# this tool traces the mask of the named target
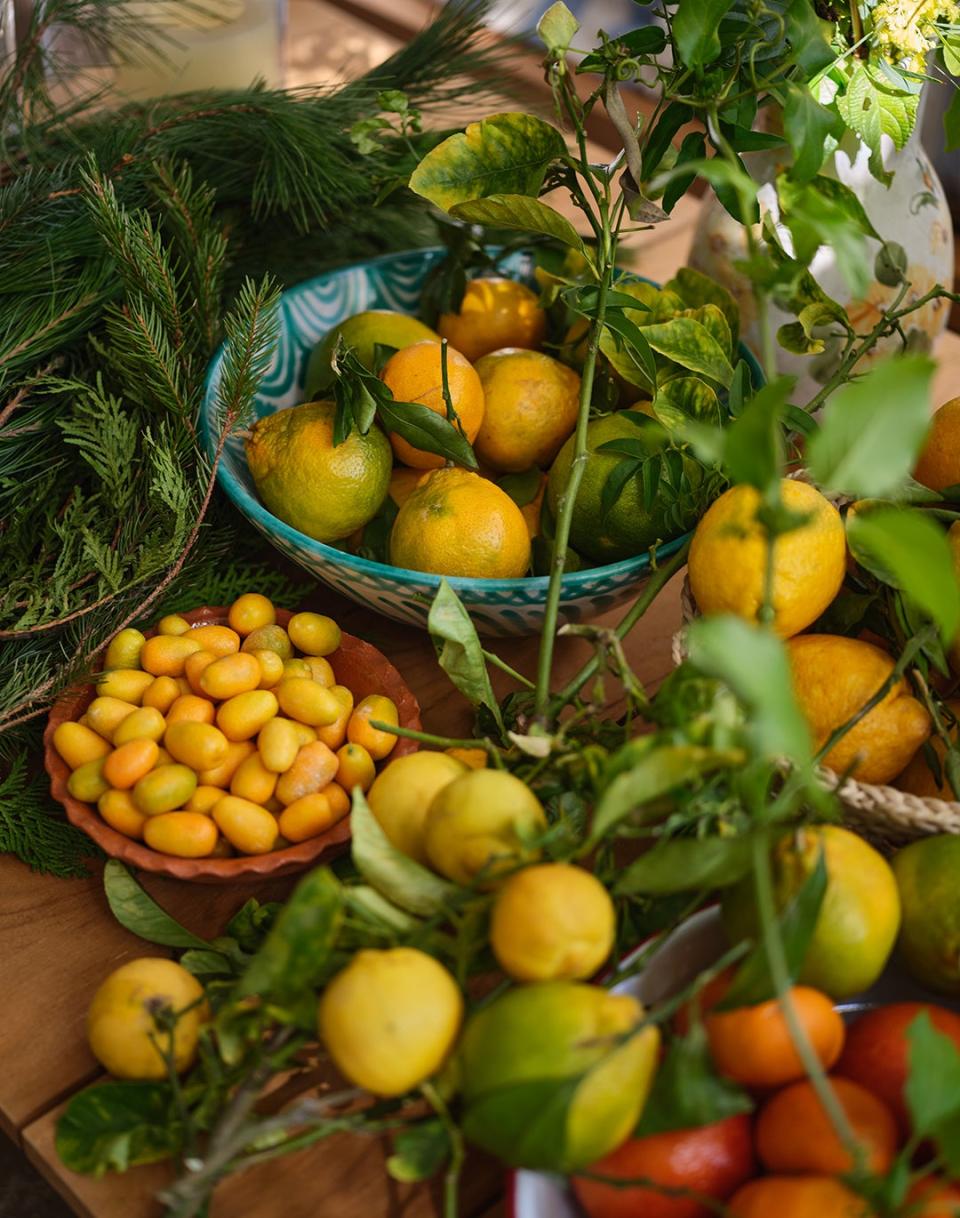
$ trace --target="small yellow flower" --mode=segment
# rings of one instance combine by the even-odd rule
[[[891,63],[911,71],[924,72],[928,52],[939,42],[934,25],[938,22],[953,24],[960,21],[960,5],[953,0],[880,0],[872,14],[873,30],[880,51]]]

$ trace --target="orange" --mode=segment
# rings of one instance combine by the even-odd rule
[[[591,1167],[591,1172],[602,1176],[624,1179],[646,1179],[667,1190],[684,1190],[722,1202],[754,1174],[754,1160],[749,1117],[735,1116],[706,1126],[630,1139]],[[667,1194],[652,1187],[619,1187],[590,1179],[573,1177],[573,1190],[589,1218],[707,1218],[714,1212],[694,1197]]]
[[[390,539],[390,560],[393,565],[408,569],[469,578],[509,579],[524,576],[530,563],[530,539],[523,513],[504,491],[480,475],[456,468],[437,470],[407,498],[396,517]]]
[[[548,467],[566,440],[574,431],[578,417],[581,381],[578,373],[544,353],[508,347],[482,357],[475,366],[484,390],[485,411],[475,444],[477,458],[495,471],[519,473],[536,466]]]
[[[805,1070],[795,1047],[779,1000],[772,999],[757,1005],[719,1012],[711,1011],[704,1019],[711,1055],[718,1072],[749,1087],[776,1087],[803,1077]],[[839,1059],[844,1041],[844,1023],[827,996],[809,987],[795,986],[790,991],[795,1011],[821,1063],[828,1069]]]
[[[422,341],[395,353],[384,367],[381,377],[398,403],[416,403],[446,417],[447,409],[443,393],[441,343]],[[484,395],[479,376],[467,359],[455,347],[447,346],[447,379],[451,402],[463,433],[469,442],[473,442],[480,428],[484,413]],[[395,433],[388,435],[396,458],[404,464],[422,470],[442,468],[446,460],[437,454],[418,449]]]
[[[899,1002],[878,1007],[859,1016],[848,1026],[845,1046],[835,1070],[838,1074],[854,1080],[880,1098],[894,1114],[904,1135],[909,1132],[909,1114],[903,1095],[908,1072],[908,1041],[905,1032],[921,1012],[926,1012],[936,1030],[950,1037],[960,1050],[960,1015],[944,1007],[916,1002]]]
[[[841,636],[812,634],[790,639],[788,647],[794,690],[800,707],[810,726],[816,749],[822,747],[835,729],[843,725],[877,692],[894,668],[894,661],[882,649],[864,641]],[[840,774],[852,767],[855,779],[868,783],[889,783],[901,772],[930,733],[930,716],[921,703],[910,695],[903,679],[896,682],[879,704],[866,714],[828,753],[823,764]]]
[[[946,751],[944,744],[938,735],[933,735],[930,739],[930,746],[937,757],[940,768],[939,782],[926,758],[926,750],[921,746],[907,766],[893,784],[901,790],[920,797],[941,799],[952,802],[957,798],[943,768],[943,764]],[[957,739],[960,721],[960,699],[949,699],[946,704],[958,721],[948,729],[953,740]],[[955,667],[952,652],[957,648],[955,643],[951,653],[951,666]]]
[[[441,314],[436,330],[472,362],[489,353],[503,347],[537,349],[543,341],[546,329],[546,314],[539,305],[537,295],[525,286],[510,279],[491,277],[471,280],[467,287],[458,313]]]
[[[872,1213],[865,1200],[837,1180],[822,1176],[795,1177],[791,1176],[772,1176],[750,1182],[738,1191],[730,1201],[728,1213],[733,1218],[870,1218]]]
[[[416,488],[421,479],[426,476],[422,470],[403,466],[396,466],[390,478],[389,491],[389,496],[395,504],[399,508]]]
[[[756,1125],[757,1152],[765,1168],[770,1172],[841,1175],[853,1170],[855,1163],[841,1141],[828,1114],[809,1080],[801,1080],[779,1091],[763,1108]],[[863,1166],[872,1173],[883,1174],[890,1169],[897,1147],[897,1127],[893,1115],[884,1103],[859,1084],[843,1078],[829,1080],[834,1094],[843,1109],[862,1152]]]
[[[910,1218],[955,1218],[960,1212],[960,1185],[935,1177],[929,1177],[917,1181],[911,1188],[906,1199],[906,1204]]]
[[[944,404],[934,414],[930,430],[914,471],[915,479],[931,489],[939,492],[960,483],[960,397],[955,397]]]

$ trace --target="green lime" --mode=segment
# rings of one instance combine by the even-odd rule
[[[265,506],[279,519],[320,542],[333,542],[353,534],[376,514],[387,495],[392,469],[392,452],[386,436],[374,425],[365,436],[354,429],[338,447],[333,444],[334,405],[329,402],[313,402],[265,416],[256,423],[245,445],[248,464],[258,492]]]
[[[657,459],[663,432],[657,423],[641,412],[621,411],[592,420],[588,425],[587,440],[588,457],[573,513],[569,544],[575,551],[597,562],[611,563],[639,555],[653,546],[681,535],[692,527],[713,495],[721,490],[717,477],[689,453],[674,448]],[[574,454],[575,437],[570,437],[561,449],[550,471],[545,499],[553,516],[557,516],[559,499],[567,483]],[[603,491],[608,478],[628,460],[636,466],[608,511],[603,512]],[[660,471],[647,505],[644,501],[644,481],[652,476],[654,466]],[[596,452],[599,447],[612,441],[625,442],[629,447],[622,452]],[[642,466],[628,452],[637,445],[636,454],[653,459]],[[662,468],[668,460],[673,469]]]
[[[901,849],[893,858],[892,865],[899,889],[902,908],[902,923],[899,941],[899,953],[907,969],[916,980],[938,991],[951,994],[960,994],[960,893],[956,882],[960,871],[960,837],[944,834],[920,839]]]
[[[311,400],[314,396],[327,390],[334,380],[331,362],[338,339],[342,336],[346,344],[353,348],[360,364],[373,371],[377,344],[396,349],[402,349],[424,340],[440,341],[439,336],[416,318],[391,310],[369,310],[355,315],[338,324],[315,346],[308,361],[305,384],[305,400]]]

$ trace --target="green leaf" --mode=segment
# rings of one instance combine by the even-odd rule
[[[399,402],[383,397],[377,404],[377,412],[386,432],[398,435],[416,448],[440,455],[468,469],[476,470],[478,466],[472,446],[455,425],[442,415],[419,403]]]
[[[793,377],[781,377],[765,386],[747,401],[740,415],[725,432],[723,464],[733,482],[752,485],[763,493],[781,478],[784,465],[784,447],[781,423],[787,399],[795,382]]]
[[[723,312],[715,305],[711,303],[684,310],[680,316],[698,323],[712,336],[729,360],[733,354],[733,346],[731,329]]]
[[[819,103],[805,85],[787,82],[784,109],[784,129],[788,140],[794,152],[794,158],[790,173],[793,178],[799,181],[807,181],[818,175],[825,157],[827,137],[836,133],[838,122],[837,115]]]
[[[386,1165],[389,1175],[394,1179],[404,1183],[414,1183],[428,1179],[435,1175],[450,1157],[451,1146],[448,1133],[439,1119],[430,1118],[414,1125],[408,1126],[396,1135],[394,1142],[394,1152],[387,1160]]]
[[[944,113],[943,121],[945,140],[945,151],[952,152],[960,148],[960,90],[955,89],[948,107]]]
[[[643,460],[628,456],[613,465],[604,481],[601,491],[600,508],[600,528],[604,527],[610,513],[616,504],[630,479],[642,468]],[[599,451],[607,449],[607,445],[601,445]]]
[[[451,136],[426,155],[412,174],[409,185],[412,190],[446,211],[461,203],[494,195],[522,194],[535,197],[539,193],[548,165],[566,152],[562,134],[553,126],[536,117],[522,113],[504,112],[468,125],[465,132]]]
[[[230,958],[221,952],[214,950],[189,949],[180,957],[179,964],[197,978],[212,976],[228,977],[234,975],[236,970]]]
[[[733,348],[739,342],[740,314],[739,306],[730,292],[715,280],[690,267],[682,267],[673,278],[664,285],[664,290],[674,292],[691,308],[697,308],[708,304],[716,306],[726,318],[731,333]]]
[[[607,54],[600,52],[593,52],[586,55],[578,62],[576,69],[576,73],[603,72],[609,62],[624,53],[632,58],[656,56],[663,52],[667,45],[665,32],[658,26],[641,26],[611,40]]]
[[[813,5],[807,0],[792,0],[786,15],[786,35],[791,47],[794,59],[808,80],[834,63],[836,55],[824,37],[823,30]]]
[[[650,180],[658,169],[674,137],[682,127],[694,117],[694,113],[690,107],[680,102],[672,101],[663,111],[654,128],[645,138],[642,153],[642,174],[645,182]]]
[[[821,849],[816,864],[779,917],[779,932],[790,979],[794,982],[798,978],[820,913],[827,886],[828,876],[824,853]],[[760,942],[739,968],[731,984],[716,1009],[727,1010],[741,1006],[754,1005],[776,997],[777,987],[772,977],[765,946]]]
[[[924,356],[891,357],[878,364],[857,381],[840,387],[824,406],[819,433],[812,437],[807,448],[807,464],[816,483],[826,490],[859,498],[882,497],[893,492],[913,468],[929,428],[931,379],[936,365]]]
[[[846,125],[859,136],[871,151],[870,170],[878,180],[888,183],[893,176],[884,169],[882,157],[882,135],[889,136],[897,150],[902,150],[914,128],[917,116],[919,101],[918,95],[900,92],[879,84],[872,76],[867,66],[861,65],[856,69],[845,90],[837,96],[837,106]]]
[[[843,309],[834,300],[816,301],[804,307],[798,316],[798,321],[780,327],[777,334],[778,343],[788,351],[798,354],[814,354],[822,352],[825,348],[824,340],[817,332],[830,325],[839,326],[845,331],[849,332],[849,322]]]
[[[354,791],[351,817],[352,851],[353,862],[366,881],[393,904],[412,913],[429,917],[447,911],[459,890],[395,848],[389,841],[368,805],[358,786]]]
[[[325,975],[341,924],[343,903],[340,884],[329,869],[320,866],[301,880],[278,915],[264,943],[246,969],[236,988],[236,996],[258,995],[265,1001],[290,1004],[315,987]]]
[[[489,1092],[470,1101],[463,1114],[463,1132],[468,1140],[496,1155],[509,1165],[534,1169],[556,1170],[562,1163],[567,1137],[567,1124],[570,1108],[582,1079],[576,1077],[539,1079],[524,1081]]]
[[[173,1156],[182,1148],[182,1128],[178,1122],[168,1082],[131,1082],[109,1081],[90,1088],[72,1097],[56,1124],[56,1150],[61,1161],[69,1170],[98,1177],[108,1171],[122,1172],[135,1165],[159,1161]]]
[[[359,913],[361,917],[394,934],[409,935],[423,925],[418,919],[400,909],[374,888],[368,885],[351,885],[344,888],[344,900],[346,908],[353,913]]]
[[[794,697],[789,663],[785,646],[771,631],[734,616],[715,616],[694,621],[688,629],[688,650],[691,662],[701,670],[724,681],[750,713],[749,732],[759,753],[770,759],[787,757],[801,764],[811,761],[811,743],[809,729]]]
[[[256,898],[249,898],[230,920],[225,929],[225,934],[235,940],[244,951],[253,952],[259,949],[266,937],[274,920],[282,908],[282,904],[278,902],[261,903]]]
[[[686,317],[678,317],[667,323],[643,326],[643,337],[652,349],[683,367],[707,377],[726,387],[730,384],[733,374],[733,368],[725,352],[717,341],[701,323]]]
[[[615,883],[614,891],[620,895],[644,894],[652,896],[725,887],[736,884],[751,868],[752,837],[746,835],[741,837],[673,838],[663,840],[624,869]]]
[[[911,1130],[919,1138],[936,1133],[944,1123],[956,1118],[960,1110],[960,1051],[953,1039],[933,1026],[928,1012],[922,1010],[906,1029],[909,1070],[904,1093],[911,1120]]]
[[[117,921],[128,930],[149,942],[169,947],[207,949],[211,944],[186,929],[168,914],[147,894],[124,864],[112,858],[104,866],[104,888],[107,901]]]
[[[665,808],[657,801],[680,786],[690,784],[708,773],[742,762],[742,755],[733,751],[720,751],[693,745],[664,745],[645,750],[629,768],[616,773],[602,793],[594,811],[589,844],[597,844],[621,821],[629,815],[635,824],[644,824],[663,819]],[[644,816],[642,809],[645,805],[653,805]],[[627,757],[634,751],[627,745]],[[610,761],[617,763],[616,755]]]
[[[501,733],[504,728],[499,706],[492,688],[482,648],[474,625],[467,611],[446,579],[442,578],[428,616],[428,629],[437,651],[438,662],[456,687],[475,706],[485,705],[493,716]]]
[[[562,54],[566,52],[572,40],[580,28],[580,23],[562,0],[557,0],[541,16],[536,27],[537,33],[548,50]]]
[[[706,139],[702,132],[696,131],[687,134],[681,144],[673,168],[676,169],[700,160],[706,156]],[[696,170],[691,170],[688,174],[673,177],[663,192],[661,203],[668,215],[692,185],[696,178]]]
[[[518,507],[523,507],[533,502],[539,493],[543,477],[541,470],[537,467],[533,467],[521,473],[512,473],[503,475],[497,479],[497,485],[506,492]]]
[[[941,526],[920,510],[881,507],[847,517],[847,535],[855,558],[862,552],[874,560],[869,569],[885,572],[885,581],[900,589],[907,598],[934,620],[945,643],[951,643],[960,628],[960,592],[954,567],[951,547]]]
[[[553,208],[538,199],[521,194],[497,194],[461,203],[450,208],[450,214],[456,218],[469,222],[497,228],[542,234],[576,250],[583,255],[592,271],[593,260],[582,239],[568,220]]]
[[[723,414],[717,394],[711,386],[697,377],[681,376],[673,378],[657,389],[653,402],[654,415],[669,429],[687,418],[718,426],[722,422]]]
[[[790,231],[797,260],[808,267],[822,245],[830,246],[836,258],[838,268],[850,290],[859,295],[865,293],[871,279],[871,265],[865,238],[875,234],[863,208],[852,192],[833,180],[821,175],[808,182],[796,182],[787,174],[781,174],[776,181],[782,220]]]
[[[734,0],[696,0],[695,3],[680,3],[673,20],[672,33],[680,61],[689,68],[699,68],[717,58],[721,51],[719,32],[720,21],[733,6]]]
[[[752,1111],[754,1105],[749,1096],[739,1087],[718,1075],[712,1063],[706,1034],[702,1021],[693,1021],[688,1034],[673,1039],[657,1071],[651,1092],[633,1136],[640,1137],[683,1129],[697,1128]]]

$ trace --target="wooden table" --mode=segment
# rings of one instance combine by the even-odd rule
[[[3,1068],[0,1072],[0,1124],[79,1214],[89,1218],[153,1218],[161,1212],[151,1196],[169,1176],[163,1165],[97,1180],[72,1174],[60,1165],[54,1149],[55,1122],[67,1099],[102,1073],[86,1047],[83,1024],[91,993],[108,972],[129,957],[158,952],[116,925],[103,899],[100,870],[86,880],[62,880],[36,875],[11,857],[0,857],[0,937],[5,983]],[[384,1169],[385,1147],[377,1142],[344,1136],[227,1181],[217,1192],[211,1218],[240,1214],[246,1218],[427,1218],[440,1213],[437,1195],[427,1187],[401,1186],[389,1180]],[[420,700],[425,728],[455,734],[469,731],[469,709],[436,666],[428,636],[359,609],[319,587],[309,605],[336,616],[349,615],[350,628],[388,652]],[[329,50],[334,44],[346,49],[343,58],[381,59],[396,47],[396,34],[366,27],[355,17],[319,0],[295,0],[292,16],[307,23],[305,38],[317,36],[315,56],[303,42],[292,64],[294,79],[315,79],[321,48],[326,56],[321,74],[331,80],[349,68]],[[295,880],[221,888],[147,878],[144,883],[155,898],[197,933],[212,937],[250,894],[266,901],[285,897]],[[627,654],[642,680],[653,687],[671,670],[669,639],[679,623],[679,577],[667,587],[627,646]],[[685,199],[669,223],[635,238],[638,270],[654,280],[667,280],[684,261],[699,205]],[[466,1176],[464,1218],[497,1213],[502,1182],[498,1169],[479,1163]],[[960,336],[949,334],[941,340],[936,402],[955,396],[960,378]],[[504,642],[496,648],[513,666],[532,676],[537,639]],[[580,640],[561,640],[557,649],[557,682],[572,673],[589,652]],[[364,6],[353,0],[344,6],[353,12]],[[615,622],[616,612],[600,620]]]

